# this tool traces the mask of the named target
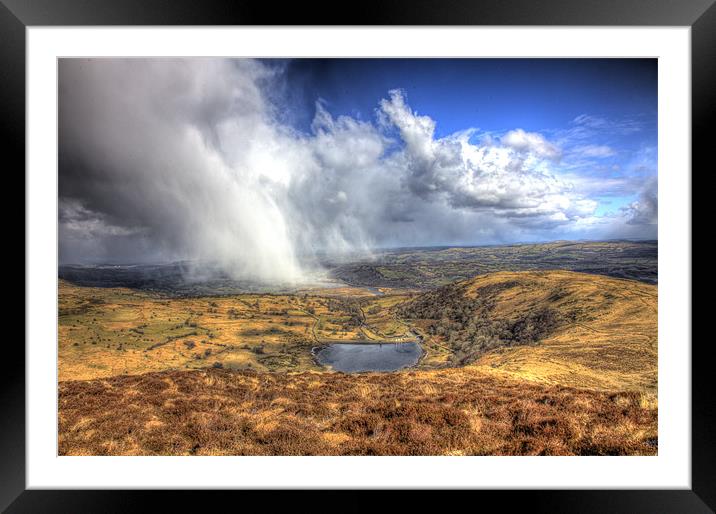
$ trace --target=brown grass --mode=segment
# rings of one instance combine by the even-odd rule
[[[654,455],[657,449],[657,410],[647,397],[637,392],[611,393],[536,384],[487,375],[470,368],[435,371],[348,375],[332,373],[261,373],[220,370],[174,371],[61,383],[59,390],[59,450],[61,455]]]
[[[471,294],[479,295],[482,288],[501,283],[517,282],[517,286],[506,289],[496,297],[495,317],[507,317],[542,306],[548,306],[574,319],[534,346],[507,348],[486,355],[474,364],[485,371],[538,382],[604,390],[634,390],[656,395],[658,376],[658,299],[656,286],[635,281],[564,271],[544,272],[502,272],[479,277],[470,282]]]

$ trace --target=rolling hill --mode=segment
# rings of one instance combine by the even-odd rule
[[[423,294],[396,307],[396,312],[405,320],[419,327],[431,339],[451,349],[450,365],[471,365],[491,373],[499,373],[534,381],[607,390],[623,389],[657,391],[657,286],[634,281],[566,271],[500,272],[454,283]]]

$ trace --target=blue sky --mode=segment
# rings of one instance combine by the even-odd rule
[[[650,132],[623,139],[633,143],[653,136],[652,144],[656,144],[657,88],[657,63],[653,59],[311,59],[288,62],[287,79],[292,89],[291,99],[297,112],[297,126],[308,127],[313,116],[316,99],[324,99],[331,113],[363,118],[373,117],[377,102],[393,89],[403,89],[413,110],[438,120],[436,136],[440,137],[467,127],[500,132],[520,127],[528,131],[566,129],[574,119],[581,115],[599,116],[608,119],[635,118],[652,123]]]

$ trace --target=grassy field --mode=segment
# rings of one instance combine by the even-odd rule
[[[426,292],[352,287],[307,290],[292,294],[254,294],[180,298],[131,289],[81,287],[59,281],[59,439],[61,454],[441,454],[654,454],[657,449],[657,286],[642,282],[568,271],[493,272]],[[344,375],[321,368],[313,360],[310,348],[328,341],[408,341],[418,334],[427,353],[415,370]]]
[[[77,380],[173,369],[195,369],[215,366],[237,370],[282,371],[319,369],[313,362],[310,349],[324,341],[388,340],[397,342],[411,339],[408,326],[393,318],[391,307],[404,298],[399,295],[378,296],[359,288],[326,289],[290,295],[258,295],[252,294],[222,297],[175,298],[130,289],[77,287],[61,279],[59,286],[59,380]]]

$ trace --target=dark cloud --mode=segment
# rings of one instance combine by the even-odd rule
[[[656,225],[658,221],[658,186],[656,176],[646,181],[639,194],[638,200],[626,208],[625,211],[628,225]]]

